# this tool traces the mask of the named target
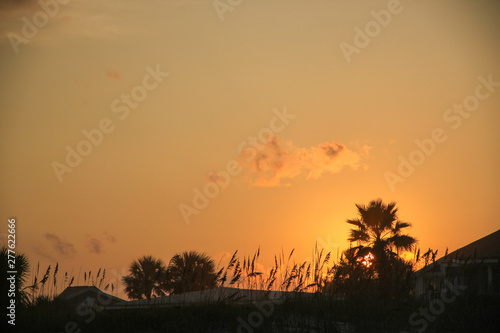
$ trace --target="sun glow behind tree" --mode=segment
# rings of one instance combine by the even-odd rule
[[[373,264],[373,260],[375,259],[372,253],[370,252],[363,257],[361,257],[357,258],[357,262],[358,262],[368,268],[372,266]]]

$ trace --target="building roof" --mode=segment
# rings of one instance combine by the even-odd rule
[[[484,237],[469,244],[450,253],[441,259],[449,260],[454,259],[462,260],[471,259],[500,259],[500,229]]]
[[[432,263],[420,269],[416,273],[417,276],[422,274],[435,273],[439,273],[441,269],[438,267],[441,265],[458,260],[459,261],[479,260],[479,261],[491,259],[500,260],[500,230],[497,231],[456,250],[444,256]]]
[[[72,286],[66,288],[59,296],[60,300],[69,301],[81,295],[85,294],[89,294],[98,295],[98,294],[105,295],[109,299],[113,300],[115,302],[125,302],[125,300],[108,294],[102,291],[98,288],[94,286]]]

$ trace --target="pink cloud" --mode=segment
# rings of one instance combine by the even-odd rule
[[[239,160],[240,164],[247,172],[247,180],[253,186],[259,186],[264,187],[290,185],[284,181],[299,177],[302,177],[307,179],[320,177],[324,174],[334,174],[339,172],[348,167],[356,169],[361,165],[363,157],[368,154],[370,147],[364,146],[359,153],[349,149],[344,144],[336,142],[327,142],[310,148],[296,147],[292,141],[284,141],[275,136],[269,138],[265,144],[244,149],[241,153]]]

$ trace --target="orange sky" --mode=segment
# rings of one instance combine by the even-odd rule
[[[245,1],[231,8],[228,1],[174,0],[143,2],[129,0],[52,2],[45,9],[34,0],[21,6],[0,6],[0,82],[2,94],[0,101],[0,212],[5,224],[0,229],[2,244],[6,240],[7,217],[17,218],[17,249],[44,266],[58,261],[66,271],[102,267],[123,272],[134,258],[150,253],[167,261],[176,251],[197,250],[218,257],[227,252],[253,253],[260,245],[263,264],[269,264],[275,254],[295,248],[297,261],[309,257],[316,242],[335,252],[348,246],[346,219],[356,217],[355,203],[366,204],[375,198],[397,202],[401,219],[414,223],[411,231],[422,248],[455,249],[498,229],[499,169],[500,46],[499,7],[495,1],[375,1],[360,3],[345,1]],[[251,152],[252,140],[264,140],[270,133],[276,138]],[[194,194],[207,188],[212,198],[193,203]],[[83,152],[81,158],[71,157],[68,165],[68,149]]]

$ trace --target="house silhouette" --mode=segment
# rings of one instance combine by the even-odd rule
[[[418,297],[424,297],[435,298],[440,293],[446,292],[446,289],[450,286],[466,288],[467,294],[482,295],[500,295],[500,229],[486,236],[454,251],[448,254],[427,266],[419,270],[415,274],[415,295]]]
[[[102,307],[119,303],[126,302],[126,301],[122,299],[106,293],[94,286],[72,286],[67,288],[57,297],[69,307],[76,308],[84,304],[102,306]]]

